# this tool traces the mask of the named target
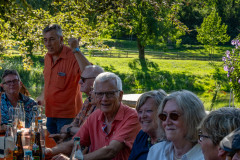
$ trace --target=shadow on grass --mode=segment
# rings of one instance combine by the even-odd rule
[[[139,61],[138,59],[134,59],[133,61],[128,64],[132,72],[126,74],[120,73],[112,66],[103,66],[106,72],[107,71],[113,72],[120,76],[122,80],[123,84],[123,90],[127,93],[142,93],[151,90],[160,89],[160,88],[166,91],[169,91],[185,89],[192,91],[204,91],[204,89],[202,85],[195,83],[196,76],[192,75],[188,75],[184,73],[171,73],[167,71],[161,71],[158,65],[155,63],[148,60],[144,61]]]

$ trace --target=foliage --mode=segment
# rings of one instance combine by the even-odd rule
[[[139,58],[144,60],[145,56],[145,52],[144,50],[146,46],[152,44],[156,44],[159,42],[178,44],[182,42],[178,38],[183,35],[188,28],[184,24],[180,22],[177,15],[180,10],[180,3],[176,1],[161,1],[153,0],[149,1],[135,0],[130,0],[119,4],[118,1],[114,1],[114,7],[109,7],[112,8],[105,12],[106,22],[110,28],[103,30],[103,34],[110,34],[110,36],[117,36],[123,34],[131,36],[136,36],[137,40],[137,45],[139,52]]]
[[[237,39],[231,41],[231,44],[235,46],[235,47],[231,52],[228,50],[225,52],[226,56],[223,57],[224,65],[224,70],[228,72],[227,75],[230,81],[230,85],[234,90],[235,98],[236,96],[239,101],[240,99],[240,41]]]
[[[202,23],[200,28],[197,28],[198,33],[197,38],[197,40],[203,44],[204,44],[205,48],[209,50],[210,51],[210,55],[211,57],[214,52],[214,48],[221,42],[223,43],[229,41],[229,37],[230,38],[226,33],[227,29],[227,25],[223,24],[221,24],[221,18],[218,14],[214,8],[211,13],[208,17],[204,18],[203,23]]]
[[[204,8],[208,11],[205,11],[206,13],[214,7],[219,14],[219,15],[222,19],[222,20],[228,27],[227,32],[229,36],[230,34],[231,39],[234,39],[239,32],[240,27],[239,29],[240,20],[239,15],[240,17],[240,0],[207,0],[205,1],[206,7]]]
[[[18,46],[19,54],[24,57],[23,61],[25,68],[30,70],[32,62],[30,56],[33,52],[37,52],[41,51],[42,54],[47,52],[46,51],[43,46],[42,37],[42,30],[46,25],[55,23],[59,24],[62,28],[64,33],[64,38],[66,44],[69,37],[82,37],[80,45],[84,45],[86,48],[101,47],[103,46],[101,42],[97,41],[95,38],[99,37],[99,27],[102,27],[98,21],[94,28],[90,25],[89,20],[87,16],[89,8],[88,3],[83,3],[79,1],[70,0],[56,1],[51,4],[52,9],[52,13],[41,8],[37,9],[33,9],[25,0],[19,1],[22,3],[18,3],[12,0],[13,1],[9,1],[8,7],[4,8],[2,4],[0,9],[3,9],[0,15],[0,21],[1,25],[0,30],[0,45],[5,46],[5,48],[10,49],[14,46]]]

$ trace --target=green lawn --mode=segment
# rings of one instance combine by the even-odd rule
[[[114,47],[114,51],[117,52],[125,50],[129,51],[128,59],[124,54],[119,57],[112,58],[108,57],[95,57],[91,56],[85,51],[87,58],[94,64],[102,66],[107,71],[113,72],[119,75],[123,82],[123,88],[125,93],[142,93],[147,91],[161,88],[169,93],[176,90],[185,89],[192,91],[198,95],[204,103],[206,109],[209,110],[216,88],[216,83],[220,84],[213,109],[229,105],[229,95],[228,91],[230,90],[225,72],[223,71],[222,62],[214,62],[214,65],[219,67],[219,72],[216,72],[213,65],[209,61],[189,60],[182,60],[160,59],[156,58],[156,51],[162,51],[161,46],[147,47],[145,51],[155,51],[153,52],[146,52],[146,63],[139,61],[136,46],[136,42],[132,41],[109,40],[105,42],[111,47]],[[24,70],[21,58],[17,55],[2,54],[0,57],[0,61],[1,65],[0,74],[2,74],[2,71],[7,68],[13,68],[18,70],[22,79],[22,80],[29,90],[33,98],[36,98],[41,92],[43,85],[43,77],[42,73],[43,69],[43,55],[38,55],[32,56],[33,63],[33,67]],[[172,52],[180,52],[207,56],[208,53],[204,50],[202,46],[191,46],[185,45],[178,49],[174,48],[170,50],[166,54],[172,54]],[[232,48],[228,46],[217,47],[218,52],[217,55],[223,55],[226,50]],[[239,106],[239,103],[235,102],[235,106]],[[142,67],[145,63],[146,67]]]

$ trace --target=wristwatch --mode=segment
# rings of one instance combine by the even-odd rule
[[[67,128],[67,133],[70,134],[72,126],[71,126]]]
[[[80,52],[80,49],[78,47],[73,49],[73,53]]]

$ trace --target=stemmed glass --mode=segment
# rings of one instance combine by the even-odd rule
[[[9,120],[13,121],[12,122],[12,127],[14,135],[16,135],[18,125],[19,119],[20,109],[18,108],[10,107],[9,110]]]

